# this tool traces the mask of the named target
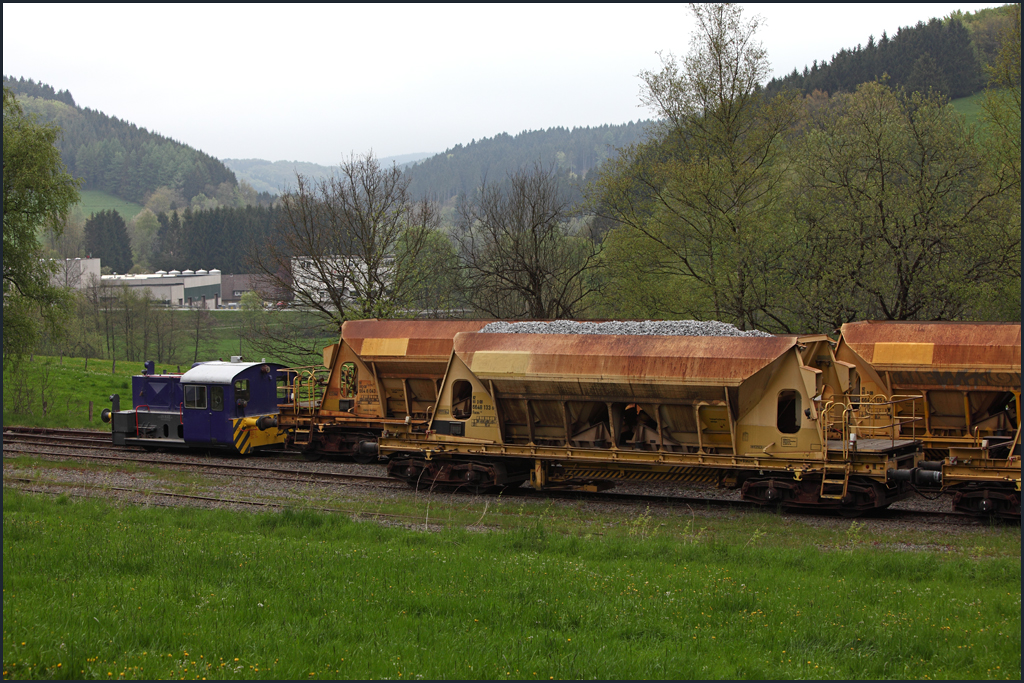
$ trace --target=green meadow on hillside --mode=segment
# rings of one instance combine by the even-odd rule
[[[967,97],[957,99],[950,102],[957,112],[965,116],[968,124],[979,124],[982,111],[982,104],[986,93],[983,91]]]
[[[131,399],[131,375],[141,373],[142,363],[119,361],[115,364],[108,360],[88,359],[65,357],[62,362],[59,358],[36,356],[30,360],[26,358],[16,371],[3,373],[3,394],[4,398],[3,425],[33,426],[61,428],[110,429],[100,419],[100,411],[111,406],[108,397],[112,394],[118,394],[129,403]],[[93,401],[93,420],[89,421],[88,405]]]
[[[143,210],[142,206],[119,198],[105,192],[96,190],[81,190],[81,199],[75,208],[81,211],[82,215],[86,218],[101,211],[113,209],[119,212],[125,221],[129,221]]]

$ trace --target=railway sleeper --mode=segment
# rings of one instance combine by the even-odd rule
[[[483,459],[463,460],[428,460],[422,457],[411,457],[397,454],[388,462],[387,469],[389,476],[399,479],[418,489],[435,488],[453,489],[477,493],[504,487],[518,487],[529,478],[529,467],[516,467],[514,463],[492,461]]]
[[[954,489],[953,498],[953,511],[981,517],[989,516],[1012,520],[1020,521],[1021,509],[1021,492],[1010,486],[1002,486],[990,484],[973,483]]]
[[[744,500],[764,505],[777,505],[785,509],[800,510],[836,511],[851,516],[877,509],[883,509],[910,494],[910,487],[902,482],[889,486],[877,481],[860,477],[851,477],[842,498],[825,498],[821,497],[822,481],[820,476],[809,476],[799,481],[793,479],[769,477],[748,478],[742,485],[741,493]]]

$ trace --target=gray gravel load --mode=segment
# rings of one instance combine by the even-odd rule
[[[674,321],[660,320],[594,322],[584,321],[559,320],[550,322],[511,322],[499,321],[488,324],[479,331],[483,333],[569,334],[630,335],[720,336],[741,337],[771,337],[771,334],[758,330],[743,331],[731,324],[717,321],[705,321],[683,320]]]

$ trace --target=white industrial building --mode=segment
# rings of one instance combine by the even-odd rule
[[[171,306],[199,307],[213,310],[219,306],[221,298],[221,271],[217,269],[208,271],[200,269],[196,271],[189,270],[179,271],[175,270],[144,274],[106,275],[101,276],[101,284],[106,287],[114,287],[125,286],[133,288],[143,288],[149,291],[153,299]]]

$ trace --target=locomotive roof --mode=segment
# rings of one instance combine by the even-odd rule
[[[1021,365],[1021,328],[1019,323],[918,322],[893,321],[865,321],[844,324],[841,328],[842,342],[878,370],[904,370],[919,368],[932,370],[969,368],[1019,372]]]
[[[674,383],[737,386],[771,363],[797,344],[796,337],[752,337],[511,334],[464,333],[455,336],[454,351],[478,377],[494,379],[516,377],[570,378],[581,381],[585,378],[608,380],[633,378],[647,380],[663,379]]]
[[[200,383],[223,384],[231,383],[238,374],[250,368],[270,364],[257,362],[237,362],[209,361],[192,368],[183,374],[179,380],[183,383]]]

